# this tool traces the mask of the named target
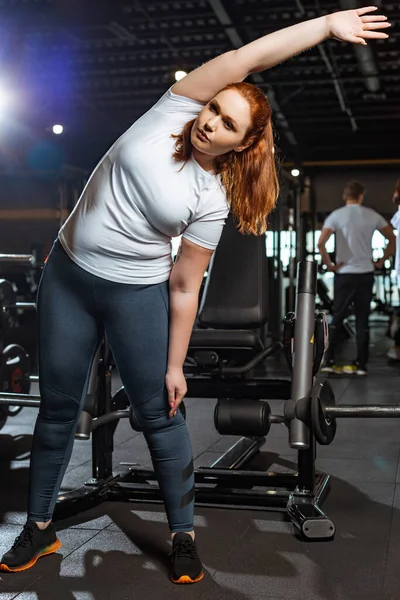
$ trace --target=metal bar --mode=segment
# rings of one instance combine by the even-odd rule
[[[337,418],[346,417],[369,418],[389,418],[400,417],[400,404],[394,404],[392,405],[357,405],[335,406],[325,406],[324,411],[327,417],[333,417]]]
[[[13,264],[18,264],[22,266],[35,266],[36,263],[34,255],[14,254],[0,254],[0,263]]]
[[[282,415],[270,415],[270,416],[269,420],[272,425],[272,423],[281,424],[286,424],[287,422],[286,418]]]
[[[299,450],[298,455],[298,490],[304,493],[309,492],[315,488],[315,479],[316,475],[315,470],[315,443],[311,431],[309,435],[310,440],[310,444],[308,448],[303,450]]]
[[[314,503],[318,505],[322,505],[329,491],[330,480],[331,476],[327,474],[323,473],[318,473],[316,476],[316,485],[314,491]]]
[[[195,481],[196,485],[200,484],[213,485],[223,488],[243,488],[244,482],[247,490],[254,486],[273,489],[280,488],[287,488],[293,491],[297,488],[298,480],[297,474],[292,472],[282,473],[230,469],[200,468],[194,470]],[[139,467],[133,467],[128,472],[121,474],[119,481],[126,483],[143,483],[157,480],[153,470],[146,469]]]
[[[294,346],[291,399],[295,403],[309,395],[311,390],[313,379],[314,345],[315,315],[315,305],[317,274],[317,263],[308,261],[300,261],[297,268],[296,311],[296,317],[294,337]],[[301,450],[310,447],[310,435],[309,430],[305,423],[296,418],[291,421],[289,429],[289,442],[291,447]]]
[[[41,396],[37,395],[24,394],[4,393],[0,393],[0,405],[4,405],[28,407],[39,407],[40,405]]]
[[[125,418],[129,418],[130,414],[130,410],[121,410],[117,411],[113,411],[93,419],[91,429],[92,432],[98,428],[102,426],[120,419]]]
[[[220,506],[237,509],[241,508],[252,509],[285,509],[287,505],[290,495],[290,491],[260,490],[230,489],[229,490],[217,488],[200,488],[196,487],[195,498],[195,502],[196,506],[216,507]],[[163,498],[158,485],[141,484],[115,484],[110,487],[107,497],[107,501],[119,501],[152,502],[161,503]]]
[[[244,398],[270,400],[268,399],[286,400],[291,398],[291,383],[290,379],[272,379],[257,377],[249,379],[229,378],[213,378],[209,376],[189,376],[186,378],[188,389],[186,398],[228,398],[240,400]]]
[[[250,438],[242,437],[230,448],[212,464],[210,468],[229,469],[238,469],[250,460],[259,449],[259,448],[263,446],[266,440],[265,437],[259,438]]]
[[[113,435],[107,427],[95,429],[92,434],[92,471],[93,477],[97,480],[104,480],[113,475],[112,468]],[[104,340],[100,350],[100,360],[96,370],[96,363],[93,364],[93,369],[96,373],[96,391],[95,396],[97,401],[96,410],[96,414],[100,417],[104,416],[112,411],[111,378],[111,372],[107,363],[109,352],[108,341]]]
[[[34,310],[36,309],[36,303],[32,302],[16,302],[15,304],[10,306],[10,308],[24,309],[27,310],[27,309]]]
[[[247,363],[241,366],[235,367],[221,367],[220,371],[222,375],[236,375],[243,374],[251,370],[267,358],[273,355],[283,348],[282,344],[279,342],[275,342],[270,346],[257,355]]]

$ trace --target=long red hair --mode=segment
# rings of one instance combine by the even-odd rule
[[[254,85],[243,82],[230,84],[221,90],[235,89],[246,99],[250,106],[252,122],[242,142],[247,148],[241,152],[232,151],[216,157],[215,162],[216,173],[221,175],[221,179],[226,191],[228,201],[241,233],[259,235],[265,232],[267,228],[267,217],[274,208],[279,194],[279,187],[272,124],[271,120],[272,110],[266,97],[262,91]],[[190,139],[192,127],[196,120],[192,120],[185,125],[181,134],[172,136],[177,139],[173,157],[178,161],[187,161],[192,153],[192,145]]]

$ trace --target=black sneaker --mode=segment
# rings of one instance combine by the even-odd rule
[[[16,539],[12,547],[2,558],[0,564],[0,571],[15,572],[26,570],[35,565],[38,559],[43,556],[54,553],[61,548],[61,543],[56,534],[53,524],[51,522],[45,530],[40,530],[34,522],[27,522],[24,527],[22,532]]]
[[[173,548],[171,553],[172,557],[172,563],[170,575],[170,579],[176,584],[197,583],[204,577],[204,573],[201,561],[197,553],[196,543],[189,534],[180,532],[175,535],[173,539]]]

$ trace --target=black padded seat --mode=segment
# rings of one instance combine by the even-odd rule
[[[193,330],[187,355],[194,363],[187,362],[187,368],[191,366],[199,373],[213,373],[221,367],[245,365],[264,351],[263,342],[254,330],[260,330],[268,319],[267,290],[267,272],[265,242],[265,236],[242,235],[238,231],[232,215],[229,215],[220,242],[210,264],[198,316],[199,328]]]
[[[252,331],[245,330],[207,329],[196,329],[193,330],[189,346],[189,351],[198,348],[206,348],[220,349],[229,348],[233,350],[237,348],[251,350],[255,353],[261,352],[264,348],[260,338]]]
[[[238,230],[232,215],[229,215],[219,244],[211,261],[199,311],[198,320],[201,327],[213,329],[249,330],[260,329],[268,320],[268,305],[267,266],[265,236],[243,235]]]

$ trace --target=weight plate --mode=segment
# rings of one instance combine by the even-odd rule
[[[2,353],[1,376],[0,380],[1,386],[1,391],[6,393],[25,394],[29,394],[30,390],[30,381],[28,367],[28,358],[24,349],[20,346],[16,344],[11,344],[4,349]],[[8,416],[16,416],[22,410],[22,406],[4,406],[4,410]]]
[[[325,407],[335,405],[335,397],[332,389],[328,381],[314,385],[312,392],[311,403],[311,427],[316,440],[321,445],[328,445],[332,443],[336,434],[337,425],[335,417],[326,417]]]
[[[2,353],[1,380],[2,391],[8,393],[25,394],[29,394],[30,390],[30,380],[28,366],[28,358],[26,353],[22,346],[15,344],[11,344],[4,349]]]

